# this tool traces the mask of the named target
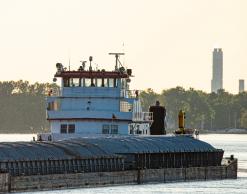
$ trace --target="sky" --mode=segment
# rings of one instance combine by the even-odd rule
[[[94,68],[104,68],[110,70],[114,69],[114,57],[107,54],[111,52],[125,52],[125,56],[121,58],[124,65],[132,69],[135,76],[132,80],[131,89],[142,89],[151,88],[158,92],[172,87],[181,86],[187,89],[191,87],[197,89],[210,92],[212,75],[212,48],[219,47],[223,49],[224,63],[223,83],[225,90],[234,93],[238,93],[238,79],[247,79],[247,0],[241,0],[0,0],[0,81],[15,80],[27,80],[31,82],[52,82],[56,63],[60,62],[67,66],[70,60],[71,68],[77,69],[81,60],[88,60],[89,55],[94,57]]]

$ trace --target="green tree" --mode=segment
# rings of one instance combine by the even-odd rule
[[[141,103],[144,111],[148,111],[149,110],[149,106],[154,105],[157,99],[158,101],[159,99],[161,97],[150,88],[149,88],[146,90],[141,92],[140,95]]]
[[[197,91],[192,88],[190,88],[186,93],[185,101],[189,104],[189,109],[187,113],[187,126],[190,128],[195,128],[204,129],[206,121],[207,121],[214,117],[214,112],[212,108],[210,106],[207,99],[207,94],[201,91]]]
[[[180,87],[176,87],[168,90],[163,90],[161,94],[161,98],[163,98],[164,104],[166,108],[167,112],[167,120],[168,128],[176,128],[177,126],[177,119],[179,110],[183,110],[186,112],[190,109],[189,105],[186,101],[186,92],[184,88]]]
[[[20,80],[16,82],[13,81],[9,82],[0,82],[0,124],[0,133],[19,133],[23,132],[28,133],[32,133],[40,131],[43,129],[48,128],[48,124],[46,120],[46,116],[45,107],[46,107],[45,96],[51,88],[55,92],[59,87],[55,84],[43,83],[39,83],[31,84],[25,81]]]
[[[218,129],[232,128],[234,124],[233,125],[234,121],[234,96],[231,94],[227,92],[222,89],[223,90],[218,90],[218,93],[211,93],[209,96],[209,102],[211,106],[214,110],[215,112],[215,116],[213,120],[211,122],[211,128]]]
[[[241,114],[240,123],[240,127],[243,128],[247,129],[247,110],[244,110]]]
[[[0,96],[8,96],[12,95],[13,92],[15,88],[15,82],[11,81],[7,81],[5,82],[0,82]]]

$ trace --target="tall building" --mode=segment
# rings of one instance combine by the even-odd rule
[[[218,93],[216,92],[220,89],[223,89],[223,53],[221,48],[214,48],[213,53],[213,68],[211,84],[211,92],[213,92]]]
[[[245,83],[243,79],[240,79],[239,82],[239,93],[244,92],[245,88]]]

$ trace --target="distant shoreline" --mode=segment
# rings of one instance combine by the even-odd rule
[[[220,129],[216,130],[218,129],[214,130],[216,129],[212,130],[200,130],[199,128],[199,133],[202,134],[247,134],[247,129]],[[174,130],[170,129],[169,130],[168,128],[167,133],[173,133]]]
[[[200,134],[247,134],[247,129],[220,129],[218,130],[199,130]],[[45,132],[36,131],[38,132],[34,131],[30,132],[25,131],[19,132],[21,131],[0,131],[0,134],[18,134],[22,135],[27,134],[32,134],[43,133]],[[167,134],[173,133],[174,130],[170,129],[167,129]]]
[[[243,129],[234,131],[231,129],[228,129],[224,130],[216,130],[210,131],[212,130],[208,131],[209,130],[205,131],[206,130],[200,131],[200,134],[247,134],[247,130]]]

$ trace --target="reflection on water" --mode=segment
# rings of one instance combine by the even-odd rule
[[[162,184],[133,185],[123,186],[105,187],[95,188],[81,189],[61,190],[55,191],[31,192],[37,194],[57,194],[55,193],[64,194],[77,194],[81,193],[86,194],[93,194],[97,193],[104,194],[114,194],[116,193],[121,194],[130,193],[159,194],[163,193],[172,194],[178,193],[191,194],[197,193],[204,194],[231,194],[235,193],[240,194],[247,194],[247,135],[236,135],[211,134],[207,135],[200,135],[200,139],[209,143],[213,145],[214,147],[224,149],[225,151],[224,157],[228,157],[232,154],[238,158],[240,171],[238,174],[238,179],[236,180],[209,181],[203,182],[189,182]],[[31,141],[34,135],[32,134],[0,134],[0,142],[7,141]]]
[[[34,136],[36,139],[36,134],[0,134],[0,142],[8,142],[23,141],[32,141]]]
[[[202,135],[201,134],[200,139],[209,143],[213,145],[214,147],[223,149],[225,151],[224,156],[225,157],[229,157],[232,153],[234,156],[234,157],[238,158],[238,165],[239,169],[244,170],[244,171],[247,170],[247,135],[245,134],[231,134],[227,135],[217,134],[212,134],[208,135]]]

